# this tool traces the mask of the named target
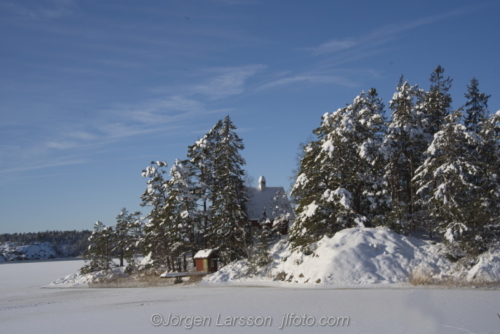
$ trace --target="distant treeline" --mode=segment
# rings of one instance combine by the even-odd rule
[[[23,245],[31,245],[29,244],[48,242],[58,249],[60,245],[65,245],[70,246],[73,251],[71,252],[71,256],[77,256],[82,255],[89,245],[88,239],[92,232],[88,230],[77,231],[76,229],[71,231],[53,231],[37,232],[5,234],[0,234],[0,243],[13,242],[19,243]]]

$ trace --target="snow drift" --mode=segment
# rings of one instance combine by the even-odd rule
[[[87,286],[93,283],[100,283],[112,280],[118,278],[123,278],[128,276],[124,271],[126,267],[117,267],[107,270],[103,270],[90,273],[86,274],[77,273],[68,275],[63,278],[58,279],[49,284],[49,286],[72,287],[80,287]]]
[[[310,252],[305,253],[291,250],[287,242],[283,240],[277,243],[272,250],[273,262],[269,267],[261,271],[251,279],[270,279],[298,283],[346,285],[354,284],[393,283],[407,283],[411,273],[416,271],[424,272],[428,275],[437,276],[444,272],[449,270],[451,264],[440,250],[441,245],[434,245],[416,238],[403,236],[384,228],[353,228],[340,231],[331,238],[325,237],[316,243],[310,245]],[[203,281],[211,283],[246,280],[245,275],[248,268],[245,260],[236,262],[224,267]]]
[[[468,272],[467,277],[468,282],[478,282],[482,283],[495,282],[500,282],[500,250],[485,252],[487,253],[481,254],[481,255],[477,264],[472,267]]]

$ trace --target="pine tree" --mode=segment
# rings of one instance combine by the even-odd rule
[[[379,149],[385,129],[385,122],[383,118],[383,105],[377,95],[374,88],[367,93],[363,92],[355,98],[352,104],[333,113],[324,115],[321,126],[314,131],[319,139],[306,145],[298,176],[291,195],[298,199],[297,218],[291,230],[290,240],[294,247],[301,247],[317,240],[325,235],[331,236],[343,228],[355,226],[369,226],[374,223],[374,219],[387,205],[389,199],[384,189],[385,182],[382,177],[382,161]]]
[[[465,106],[465,110],[467,114],[464,123],[468,130],[477,133],[481,132],[482,126],[483,123],[489,114],[488,109],[488,100],[491,96],[479,92],[478,86],[479,84],[477,79],[473,78],[470,85],[467,86],[468,92],[464,95],[467,99]]]
[[[124,266],[124,259],[128,263],[127,267],[130,271],[135,265],[134,254],[138,252],[137,244],[141,237],[142,227],[142,223],[140,219],[140,212],[129,213],[126,208],[123,208],[116,218],[114,250],[119,254],[120,266]]]
[[[213,152],[215,136],[215,131],[213,127],[205,136],[197,141],[192,145],[188,147],[188,161],[186,161],[186,165],[192,172],[194,179],[194,191],[201,207],[197,211],[197,218],[199,221],[198,232],[198,236],[195,248],[208,248],[209,240],[208,234],[211,221],[211,217],[209,207],[212,200],[212,193],[214,182],[214,167]]]
[[[163,161],[151,162],[151,166],[142,171],[142,176],[148,178],[146,191],[141,196],[142,201],[141,206],[151,206],[151,210],[146,217],[147,221],[144,226],[144,236],[140,242],[145,254],[151,254],[151,258],[154,266],[161,266],[166,265],[171,269],[171,264],[169,256],[168,231],[169,226],[165,225],[164,214],[164,210],[167,200],[167,191],[168,184],[163,175],[168,172],[165,169],[167,163]]]
[[[193,171],[189,166],[186,161],[182,162],[177,159],[170,170],[171,179],[168,182],[168,198],[166,206],[169,212],[169,217],[164,219],[169,219],[173,221],[167,225],[171,226],[169,232],[169,238],[173,241],[172,250],[176,258],[183,257],[183,270],[187,271],[186,254],[190,250],[193,257],[196,251],[196,234],[199,229],[197,204],[198,198],[193,180]]]
[[[227,263],[246,256],[250,235],[245,204],[247,200],[243,177],[244,173],[242,166],[246,163],[238,151],[244,149],[243,142],[235,132],[236,128],[228,116],[223,120],[219,121],[212,130],[213,142],[212,156],[213,166],[213,184],[210,193],[211,201],[210,212],[212,219],[207,235],[209,239],[210,247],[217,248],[222,263]]]

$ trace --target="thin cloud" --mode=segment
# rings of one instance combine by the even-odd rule
[[[260,91],[295,84],[333,84],[348,87],[355,87],[360,86],[358,82],[352,79],[354,72],[339,75],[337,70],[335,74],[322,74],[326,71],[330,71],[338,65],[362,59],[386,52],[392,49],[389,43],[401,37],[404,32],[414,29],[469,12],[472,8],[467,7],[451,11],[443,14],[431,16],[415,20],[402,24],[387,25],[372,32],[366,35],[355,38],[341,39],[331,39],[315,47],[309,47],[298,49],[307,52],[314,57],[323,57],[314,66],[314,71],[305,72],[286,76],[261,85],[256,91]],[[372,76],[375,74],[365,73]]]
[[[7,10],[26,18],[35,20],[44,19],[56,19],[73,14],[77,7],[76,3],[72,0],[46,0],[44,1],[37,1],[35,6],[31,6],[25,5],[21,2],[17,1],[10,1],[2,3],[1,6]]]
[[[45,168],[56,167],[68,165],[73,165],[86,163],[88,161],[86,160],[82,159],[79,159],[75,160],[67,160],[52,162],[42,162],[40,161],[33,164],[31,164],[27,166],[19,167],[8,169],[0,170],[0,173],[7,173],[25,171]]]
[[[319,55],[327,53],[332,53],[349,49],[358,45],[360,41],[356,41],[352,39],[344,40],[337,40],[333,39],[324,43],[317,47],[312,47],[304,48],[304,50],[309,51],[314,55]]]
[[[267,68],[265,65],[258,64],[235,67],[212,68],[198,71],[196,75],[198,83],[178,86],[163,86],[152,89],[151,92],[157,94],[165,94],[169,96],[179,96],[191,99],[211,101],[237,95],[244,93],[247,89],[249,79]]]
[[[46,144],[47,148],[51,149],[52,148],[56,149],[61,150],[71,149],[77,146],[78,146],[78,144],[74,142],[68,142],[70,141],[62,142],[57,142],[51,141]]]
[[[178,96],[174,95],[166,98],[147,101],[136,105],[118,107],[118,108],[109,112],[119,117],[144,124],[160,124],[176,122],[185,118],[195,113],[200,113],[205,110],[204,103],[200,101],[183,96]]]
[[[404,32],[456,16],[462,15],[471,11],[485,7],[481,6],[472,7],[468,6],[438,15],[431,16],[407,22],[408,23],[387,25],[372,32],[372,33],[356,38],[342,39],[344,40],[332,39],[316,47],[308,47],[300,49],[308,52],[315,56],[338,54],[342,55],[349,51],[357,50],[365,52],[367,49],[379,46],[400,37],[398,36]]]
[[[258,3],[257,1],[253,0],[212,0],[212,2],[224,4],[231,5],[243,5],[254,4]]]
[[[297,76],[292,76],[270,82],[259,87],[257,90],[265,90],[278,87],[292,84],[297,83],[322,84],[334,84],[349,87],[355,87],[359,85],[359,84],[345,77],[340,76],[326,75],[295,75]]]
[[[14,146],[5,146],[0,148],[0,154],[4,162],[2,173],[53,167],[68,164],[84,163],[89,160],[84,158],[112,144],[137,136],[154,134],[158,136],[186,134],[192,120],[199,120],[206,115],[223,112],[227,113],[231,109],[210,107],[210,101],[221,99],[244,93],[247,89],[247,80],[266,67],[262,65],[248,65],[238,67],[212,68],[201,71],[201,77],[197,75],[194,83],[183,87],[180,92],[167,94],[163,93],[164,97],[144,100],[138,103],[117,105],[110,108],[101,110],[98,118],[78,124],[61,121],[57,126],[60,130],[54,132],[52,127],[43,131],[38,136],[38,140],[31,138],[18,143]],[[21,168],[14,168],[13,165],[30,166]],[[47,163],[51,156],[55,162]]]
[[[248,65],[248,66],[214,69],[210,71],[217,73],[202,84],[192,86],[187,90],[194,94],[199,94],[204,95],[211,100],[219,99],[243,93],[245,90],[246,81],[257,73],[265,69],[265,65]]]

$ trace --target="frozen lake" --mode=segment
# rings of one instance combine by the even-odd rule
[[[0,264],[0,333],[149,333],[263,333],[491,333],[500,333],[500,291],[395,288],[385,285],[381,288],[359,289],[343,289],[303,288],[293,284],[289,287],[243,286],[182,286],[139,288],[109,288],[105,289],[77,288],[44,288],[54,280],[76,272],[83,264],[83,260]],[[336,322],[336,326],[319,326],[319,322]],[[338,325],[342,317],[349,317],[349,324]],[[151,318],[164,323],[158,327],[152,324]],[[262,327],[255,324],[261,320],[266,320]],[[290,326],[283,326],[283,317]]]

